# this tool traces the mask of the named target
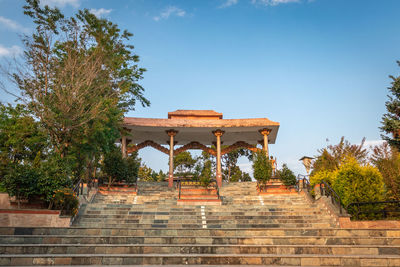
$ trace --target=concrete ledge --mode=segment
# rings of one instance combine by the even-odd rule
[[[60,211],[52,210],[6,210],[2,209],[4,210],[0,210],[0,225],[7,227],[69,227],[70,223],[70,217],[60,217]]]
[[[355,229],[353,228],[364,229],[400,229],[400,221],[392,220],[386,220],[366,221],[351,221],[349,217],[339,217],[339,224],[341,228],[350,228]]]

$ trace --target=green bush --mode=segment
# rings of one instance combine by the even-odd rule
[[[21,200],[31,200],[35,196],[39,195],[40,188],[38,186],[38,181],[40,177],[40,172],[36,169],[29,166],[20,165],[18,164],[13,164],[9,170],[7,175],[4,177],[3,184],[7,192],[11,197],[15,196],[19,206],[20,205]]]
[[[259,183],[263,183],[263,184],[267,183],[270,179],[272,175],[272,168],[271,164],[266,155],[264,151],[259,151],[261,152],[256,152],[253,159],[253,166],[252,164],[254,177]]]
[[[278,170],[278,176],[280,179],[284,184],[284,185],[289,186],[295,185],[297,182],[296,176],[294,174],[287,166],[286,164],[283,164],[281,170]]]
[[[120,182],[124,181],[129,184],[132,184],[136,182],[139,170],[140,162],[137,158],[135,153],[131,156],[123,159],[121,151],[117,148],[114,148],[113,150],[105,155],[102,168],[103,172],[107,175],[108,179],[108,187],[110,188],[111,185],[116,182]]]
[[[350,158],[340,167],[336,174],[336,177],[333,182],[333,188],[341,198],[343,205],[346,206],[353,202],[360,202],[383,201],[385,198],[385,193],[383,179],[378,169],[369,165],[365,166],[360,166],[354,158]]]
[[[78,212],[79,202],[78,198],[70,188],[62,188],[64,189],[59,189],[55,191],[52,197],[53,207],[56,209],[61,210],[61,214],[64,215],[69,215],[73,216],[74,215]]]
[[[316,184],[320,184],[322,180],[323,180],[329,184],[332,185],[336,177],[336,175],[337,171],[324,170],[320,170],[311,176],[310,177],[310,184],[313,188]]]
[[[70,172],[67,166],[68,165],[66,161],[57,156],[51,156],[48,160],[41,163],[40,168],[40,174],[37,181],[38,190],[37,193],[41,199],[48,203],[51,203],[53,197],[52,196],[56,190],[64,188],[72,188],[73,184],[70,178]]]

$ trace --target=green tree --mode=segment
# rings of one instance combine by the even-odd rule
[[[153,177],[152,174],[154,171],[149,167],[144,164],[139,168],[138,174],[138,178],[139,177],[141,181],[147,181],[145,182],[152,181],[153,181]]]
[[[360,164],[365,164],[368,160],[368,152],[366,148],[364,148],[365,138],[363,138],[360,145],[352,144],[346,140],[342,137],[339,143],[335,145],[330,145],[318,151],[321,155],[316,156],[313,165],[313,171],[311,172],[311,176],[321,170],[326,170],[333,171],[339,168],[342,162],[347,158],[352,157],[356,159]]]
[[[252,168],[253,166],[253,173],[254,177],[259,183],[263,183],[263,184],[267,183],[270,179],[272,175],[272,168],[271,164],[264,151],[259,151],[261,152],[256,152],[253,156],[253,163]]]
[[[388,135],[382,135],[382,138],[387,141],[390,145],[394,147],[400,152],[400,76],[397,77],[390,75],[390,79],[392,79],[391,85],[388,89],[389,91],[388,100],[385,105],[386,105],[387,113],[383,115],[382,120],[382,126],[379,128]],[[397,61],[397,63],[400,67],[400,61]]]
[[[296,177],[292,170],[290,170],[286,164],[283,164],[281,169],[277,171],[278,176],[283,183],[287,186],[295,185],[297,181]]]
[[[200,178],[200,182],[203,187],[207,187],[211,182],[212,176],[212,164],[211,160],[205,160],[203,167],[201,171]]]
[[[190,152],[186,151],[181,153],[180,153],[173,158],[174,164],[174,170],[178,170],[179,174],[182,175],[192,175],[193,167],[196,165],[197,159],[193,158]]]
[[[232,151],[221,156],[221,160],[223,164],[223,170],[224,176],[223,176],[228,182],[231,181],[231,176],[233,176],[235,171],[231,171],[237,167],[237,163],[240,156],[244,156],[249,157],[250,153],[247,149],[239,148]],[[235,180],[239,177],[235,177],[234,180],[238,181],[239,180]]]
[[[32,165],[35,161],[40,161],[47,153],[49,146],[48,139],[43,129],[37,121],[35,121],[33,117],[29,115],[29,111],[22,105],[13,106],[0,104],[0,177],[4,177],[8,172],[10,164],[23,163],[27,165]]]
[[[3,181],[3,185],[6,189],[8,194],[11,196],[15,196],[18,204],[19,209],[21,200],[31,200],[34,195],[35,197],[38,193],[40,188],[38,186],[37,182],[40,177],[40,172],[36,169],[31,167],[18,164],[13,164],[10,169],[10,170],[5,176]]]
[[[23,12],[32,19],[36,26],[35,30],[31,36],[24,36],[23,41],[25,47],[24,62],[7,71],[9,77],[20,90],[19,99],[23,101],[40,121],[51,140],[54,150],[62,157],[67,157],[73,166],[75,175],[79,177],[85,173],[94,173],[99,164],[100,154],[111,152],[114,141],[119,137],[120,125],[124,113],[135,108],[137,102],[148,107],[149,101],[143,96],[144,88],[138,83],[143,77],[145,69],[138,67],[139,57],[134,51],[130,39],[133,35],[127,31],[123,31],[115,24],[105,19],[98,18],[87,10],[81,10],[71,18],[66,18],[57,8],[43,7],[38,0],[27,0]]]
[[[387,197],[396,200],[400,200],[400,154],[395,147],[390,147],[386,142],[381,145],[373,147],[373,153],[371,157],[372,162],[379,170],[383,177],[383,179],[387,189]]]
[[[117,146],[112,151],[106,154],[105,155],[103,163],[103,172],[107,175],[108,179],[108,188],[110,188],[113,183],[118,182],[125,182],[129,184],[135,183],[139,172],[140,161],[137,157],[137,153],[134,153],[130,156],[124,159],[120,150]]]

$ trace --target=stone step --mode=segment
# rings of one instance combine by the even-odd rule
[[[84,236],[78,235],[0,235],[0,244],[185,244],[232,245],[324,245],[352,245],[357,246],[362,245],[385,246],[400,246],[400,237],[363,237],[309,236],[301,236],[297,235],[291,236],[216,236],[183,236],[179,235],[175,236],[153,235],[154,236],[146,235],[134,235],[88,235]]]
[[[217,199],[219,198],[218,195],[210,195],[194,194],[184,194],[180,196],[182,200],[183,199],[201,199],[199,200],[206,199]]]
[[[201,224],[203,220],[207,221],[208,224],[234,225],[251,224],[277,224],[275,223],[281,224],[283,228],[284,225],[299,224],[312,224],[329,223],[331,220],[311,219],[307,220],[301,219],[267,219],[263,220],[241,219],[233,219],[229,220],[223,219],[214,219],[207,217],[203,219],[200,215],[195,218],[187,218],[183,220],[179,218],[178,219],[164,218],[151,218],[147,219],[143,218],[132,218],[128,217],[122,218],[118,218],[118,223],[126,223],[149,224],[159,223],[172,225],[177,224],[178,225],[184,223],[186,224],[199,223]],[[81,223],[100,222],[104,224],[112,224],[116,222],[116,218],[92,218],[84,217],[79,219]]]
[[[111,223],[99,222],[90,222],[80,221],[79,226],[88,228],[95,227],[114,228],[118,227],[125,228],[136,228],[140,229],[153,228],[176,228],[180,229],[195,228],[202,228],[202,224],[198,223],[175,223],[167,223],[162,220],[160,222],[156,222],[147,224],[137,223],[134,222],[130,223],[129,220],[126,222]],[[246,224],[248,223],[242,224],[215,223],[211,224],[207,223],[207,228],[222,228],[220,229],[239,228],[243,229],[250,228],[307,228],[311,229],[320,228],[332,227],[332,223],[291,223],[281,224],[278,222],[275,223],[271,222],[272,223]]]
[[[192,236],[196,237],[207,236],[244,236],[248,237],[263,236],[314,236],[354,237],[379,237],[400,238],[400,229],[354,229],[328,228],[311,229],[299,228],[295,229],[291,228],[278,228],[238,229],[239,228],[224,229],[199,229],[195,228],[183,229],[179,228],[163,229],[130,229],[114,227],[115,228],[102,228],[96,227],[88,228],[82,227],[60,228],[54,228],[40,227],[36,228],[26,227],[0,227],[0,235],[75,235],[80,236],[103,235],[117,235],[140,236]]]
[[[223,218],[228,219],[248,217],[251,218],[258,218],[262,219],[273,218],[289,218],[298,219],[303,218],[307,219],[320,218],[331,218],[331,216],[325,213],[321,212],[317,212],[309,213],[305,214],[296,212],[271,212],[265,211],[256,213],[254,212],[250,213],[244,212],[210,212],[206,210],[205,215],[212,218]],[[117,217],[118,216],[133,215],[140,216],[144,218],[157,215],[159,214],[150,214],[138,211],[117,211],[109,210],[105,211],[93,210],[86,210],[81,216],[93,216],[93,215]],[[174,217],[180,217],[185,218],[187,217],[199,215],[201,211],[198,210],[187,212],[165,211],[167,216]]]
[[[310,222],[324,219],[329,220],[332,218],[328,215],[313,216],[289,215],[272,215],[268,216],[264,215],[227,215],[221,216],[204,213],[208,220],[256,220],[260,221],[269,220],[299,220],[306,221]],[[163,215],[141,214],[132,214],[128,212],[124,214],[100,214],[86,213],[80,216],[81,220],[82,219],[92,218],[97,219],[153,219],[159,217],[167,218],[170,220],[190,220],[197,219],[203,216],[198,212],[191,214],[181,214],[173,215],[175,214]]]
[[[185,254],[278,254],[294,255],[303,254],[334,255],[393,255],[400,256],[400,246],[396,246],[346,245],[244,245],[200,244],[0,244],[0,254],[6,255],[7,254],[158,254],[162,253]]]
[[[329,255],[307,254],[298,255],[276,254],[176,254],[77,254],[73,255],[63,254],[49,254],[19,255],[12,254],[8,255],[0,255],[0,265],[84,265],[163,265],[171,264],[178,265],[199,264],[208,265],[212,264],[223,265],[230,264],[245,265],[291,265],[304,266],[306,265],[321,266],[400,266],[400,256],[388,255]]]

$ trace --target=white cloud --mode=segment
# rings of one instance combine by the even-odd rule
[[[300,0],[251,0],[251,3],[257,5],[272,6],[276,6],[280,4],[296,3],[300,3],[302,1]]]
[[[11,47],[8,48],[1,45],[0,46],[0,57],[6,57],[15,56],[21,54],[23,50],[22,49],[21,47],[15,45]]]
[[[101,8],[99,9],[90,9],[90,12],[94,14],[96,17],[100,17],[104,15],[108,15],[112,10],[113,9],[107,9]]]
[[[66,6],[66,5],[70,5],[74,7],[79,7],[80,3],[80,0],[42,0],[41,3],[42,6],[47,5],[52,7],[56,6],[60,8],[62,8]]]
[[[29,32],[29,29],[24,27],[18,23],[10,19],[0,16],[0,24],[1,24],[5,26],[9,29],[12,30],[26,33]]]
[[[238,2],[238,0],[226,0],[223,4],[218,7],[221,8],[226,8],[237,4]]]
[[[167,19],[171,16],[173,16],[184,17],[186,14],[187,13],[183,10],[179,8],[174,6],[169,6],[171,7],[168,7],[160,13],[160,15],[153,18],[156,21],[158,21],[162,19]]]

